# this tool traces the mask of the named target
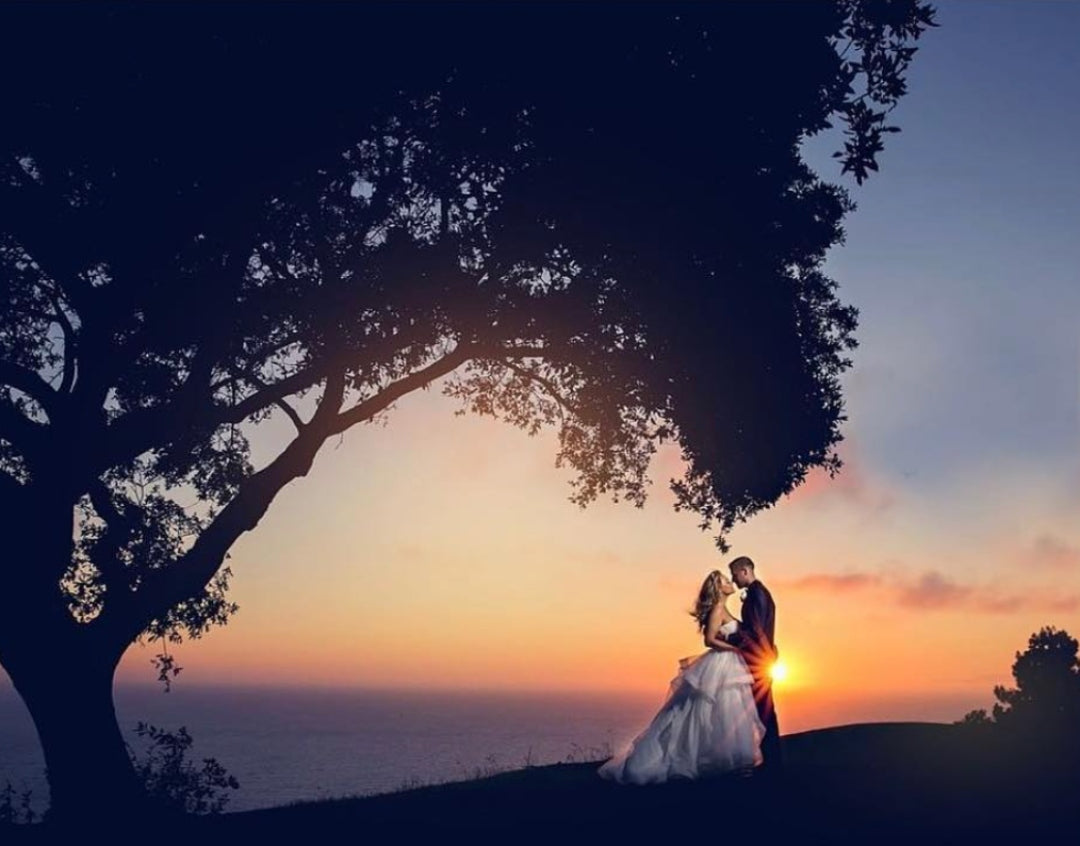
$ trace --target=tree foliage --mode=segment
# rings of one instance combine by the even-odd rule
[[[1030,636],[1026,651],[1016,653],[1012,671],[1016,687],[995,686],[994,694],[998,702],[994,707],[993,715],[996,722],[1004,724],[1043,724],[1047,729],[1075,731],[1080,722],[1080,661],[1078,657],[1078,641],[1063,630],[1048,625]]]
[[[222,813],[231,797],[228,791],[239,789],[239,782],[214,758],[204,758],[200,768],[187,757],[194,740],[183,725],[174,732],[143,722],[138,722],[135,734],[146,742],[146,750],[141,756],[129,749],[137,775],[145,786],[148,797],[166,811],[197,815]]]
[[[1080,750],[1076,729],[1080,724],[1080,658],[1078,654],[1078,641],[1066,632],[1047,625],[1031,635],[1025,651],[1016,653],[1012,671],[1016,687],[994,686],[994,695],[997,700],[989,714],[984,710],[970,711],[962,721],[969,725],[999,727],[1005,731],[1026,736],[1037,735],[1059,745],[1064,742]]]
[[[533,434],[548,426],[559,434],[557,461],[574,471],[572,499],[583,506],[602,496],[644,502],[651,456],[664,441],[678,444],[688,470],[672,483],[678,507],[694,512],[724,550],[730,528],[793,489],[815,465],[836,472],[843,410],[839,376],[849,365],[857,318],[821,267],[852,204],[844,188],[822,181],[800,158],[801,141],[837,122],[844,127],[843,167],[861,182],[874,168],[918,38],[934,20],[921,0],[837,0],[833,2],[606,6],[585,4],[268,4],[65,6],[63,29],[35,3],[4,8],[15,39],[0,68],[9,80],[0,163],[0,514],[8,547],[0,596],[0,661],[21,690],[37,690],[44,655],[110,671],[132,640],[196,637],[230,617],[228,551],[239,535],[255,527],[282,486],[306,474],[324,441],[360,423],[382,418],[402,395],[437,382],[468,411],[498,417]],[[273,417],[292,432],[273,457],[255,461],[249,438]],[[163,651],[158,668],[166,680],[177,668]]]
[[[17,121],[1,161],[0,289],[6,304],[0,323],[0,487],[9,520],[52,500],[74,511],[77,530],[43,569],[78,621],[113,628],[124,644],[142,632],[198,634],[228,617],[226,551],[239,533],[253,528],[280,486],[304,472],[324,439],[383,412],[403,393],[454,372],[445,389],[471,411],[498,416],[529,431],[557,427],[562,461],[575,471],[573,499],[583,505],[602,495],[644,501],[650,455],[664,440],[677,440],[689,469],[673,485],[679,504],[725,535],[733,525],[794,488],[813,465],[837,470],[842,406],[838,377],[849,364],[857,313],[839,302],[820,266],[852,204],[843,189],[823,182],[799,159],[799,142],[839,120],[845,124],[844,167],[861,181],[876,165],[888,112],[905,92],[904,73],[933,12],[921,2],[823,3],[766,5],[561,10],[525,5],[509,11],[423,8],[438,26],[438,39],[418,34],[392,6],[341,20],[383,28],[345,58],[318,59],[346,46],[331,27],[340,11],[317,6],[316,26],[303,27],[288,6],[260,11],[259,20],[234,9],[196,15],[118,7],[89,13],[75,41],[58,44],[70,61],[14,95]],[[275,414],[293,423],[296,438],[266,467],[252,466],[251,428]],[[147,34],[151,21],[180,27],[185,55],[205,25],[216,30],[198,67]],[[246,64],[262,54],[281,58],[286,35],[294,55],[258,86]],[[98,54],[85,79],[69,73],[90,42]],[[405,40],[414,41],[410,68],[395,60]],[[372,84],[377,69],[395,71],[393,86]],[[118,27],[124,41],[113,54],[105,27]],[[786,62],[763,60],[758,40]]]

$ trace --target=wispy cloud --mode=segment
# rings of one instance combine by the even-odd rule
[[[824,592],[848,595],[857,593],[875,595],[883,602],[910,609],[931,610],[965,610],[978,613],[1003,614],[1033,610],[1054,613],[1068,613],[1080,610],[1080,595],[1054,593],[1044,590],[1025,590],[1018,593],[1007,592],[996,586],[963,583],[937,571],[930,570],[917,575],[885,575],[861,572],[812,574],[779,582],[778,587],[782,590]]]
[[[977,592],[975,588],[962,585],[935,571],[926,571],[914,581],[901,582],[892,586],[896,601],[902,606],[922,609],[954,607],[968,603]]]
[[[1049,534],[1043,534],[1035,540],[1024,556],[1023,563],[1028,563],[1037,567],[1062,571],[1080,569],[1080,548],[1069,543],[1056,536]]]
[[[880,512],[888,509],[896,503],[896,494],[879,482],[870,478],[853,442],[848,439],[838,450],[844,465],[833,478],[823,469],[815,468],[808,473],[805,481],[785,498],[793,503],[815,503],[838,500],[871,512]]]
[[[882,581],[881,577],[865,573],[849,573],[847,574],[813,574],[784,582],[785,586],[795,589],[824,590],[848,592],[879,586]]]
[[[1056,613],[1072,613],[1080,610],[1080,597],[1074,596],[1067,596],[1046,602],[1045,609]]]

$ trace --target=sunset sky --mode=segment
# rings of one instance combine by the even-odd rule
[[[455,404],[434,389],[402,399],[383,425],[357,428],[324,447],[311,473],[284,490],[258,528],[233,549],[234,597],[241,609],[228,626],[178,650],[182,684],[222,683],[492,689],[569,689],[663,693],[680,659],[703,648],[687,610],[703,576],[738,553],[752,556],[778,604],[777,641],[792,676],[778,694],[782,731],[872,719],[958,719],[969,708],[989,706],[993,685],[1008,682],[1013,655],[1040,626],[1052,624],[1080,635],[1080,121],[1080,3],[953,2],[938,2],[940,28],[926,35],[910,73],[910,92],[894,115],[903,132],[888,137],[880,173],[852,191],[859,208],[847,220],[847,243],[832,252],[828,267],[861,315],[854,368],[846,376],[845,470],[836,480],[815,476],[795,494],[733,532],[731,556],[721,557],[691,515],[674,513],[665,481],[679,470],[678,454],[661,453],[653,466],[654,490],[645,509],[602,501],[583,511],[569,502],[568,472],[554,468],[555,435],[529,436],[494,420],[454,416]],[[123,660],[121,679],[152,684],[151,649],[134,647]],[[257,458],[265,459],[288,429],[270,424],[257,436]],[[836,172],[826,140],[808,145],[808,156],[831,178]]]

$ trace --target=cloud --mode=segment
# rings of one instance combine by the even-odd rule
[[[860,455],[850,439],[845,440],[838,450],[843,465],[835,477],[831,477],[827,471],[819,467],[810,470],[802,484],[785,497],[786,501],[803,504],[837,500],[874,512],[886,510],[896,503],[895,493],[870,479]]]
[[[1057,613],[1073,613],[1080,610],[1080,597],[1074,596],[1069,596],[1051,600],[1046,603],[1045,610]]]
[[[905,607],[924,608],[942,608],[966,604],[975,593],[975,589],[969,586],[963,586],[935,571],[926,571],[916,581],[892,586],[897,602]]]
[[[1032,564],[1038,567],[1062,571],[1080,568],[1080,549],[1051,534],[1043,534],[1035,540],[1024,556],[1024,562]]]
[[[880,585],[882,580],[880,576],[863,573],[850,573],[848,574],[813,574],[797,579],[785,582],[785,586],[794,589],[826,590],[844,592],[849,592]]]
[[[929,611],[957,610],[988,614],[1007,614],[1019,611],[1034,611],[1054,613],[1070,613],[1080,610],[1080,595],[1062,595],[1058,591],[1026,590],[1018,594],[1003,592],[1000,587],[962,583],[931,569],[917,576],[905,574],[887,576],[862,572],[840,574],[818,573],[778,582],[778,586],[783,590],[837,593],[842,595],[863,594],[877,598],[882,604]]]

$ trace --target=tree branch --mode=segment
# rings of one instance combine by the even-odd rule
[[[302,431],[305,425],[297,412],[284,400],[278,400],[276,404],[290,419],[294,424],[298,432]]]
[[[147,574],[138,591],[127,594],[122,606],[114,605],[108,623],[115,636],[126,644],[145,631],[153,621],[183,602],[197,598],[211,581],[239,536],[257,525],[281,489],[290,482],[308,473],[318,451],[326,439],[372,417],[401,397],[449,373],[471,358],[506,355],[502,349],[473,344],[460,344],[454,350],[427,366],[393,382],[378,393],[344,412],[339,411],[347,388],[345,370],[339,368],[330,372],[322,399],[310,422],[301,426],[295,439],[271,463],[242,482],[236,495],[201,533],[188,552],[168,568]],[[285,390],[280,382],[267,390]]]
[[[462,344],[436,362],[394,382],[376,395],[340,414],[340,407],[346,388],[345,370],[332,371],[317,411],[286,449],[268,465],[245,480],[236,495],[199,537],[183,558],[164,570],[150,574],[133,597],[133,609],[122,623],[121,636],[132,640],[146,629],[152,621],[180,603],[198,597],[219,569],[228,551],[240,535],[256,526],[280,490],[288,483],[308,473],[319,449],[327,438],[371,417],[404,395],[426,385],[485,351],[480,346]]]
[[[21,413],[14,407],[5,402],[0,402],[0,436],[16,447],[28,460],[32,465],[36,457],[40,455],[45,449],[49,430],[47,426],[31,420]]]
[[[343,432],[357,423],[367,421],[407,393],[427,385],[434,380],[451,372],[466,361],[481,355],[483,348],[473,345],[461,344],[441,359],[392,383],[378,393],[339,415],[332,425],[332,434]]]
[[[326,363],[319,363],[286,377],[232,406],[217,406],[207,399],[196,402],[194,392],[185,406],[176,403],[130,412],[106,429],[95,469],[100,471],[116,465],[159,444],[168,443],[183,436],[193,430],[233,423],[240,423],[248,416],[315,384],[324,375]]]
[[[288,347],[305,339],[300,333],[296,332],[275,344],[252,352],[245,352],[245,357],[252,361],[265,361]],[[248,374],[233,373],[209,385],[211,392],[215,392],[224,386],[244,378]]]
[[[87,299],[87,287],[80,284],[78,274],[93,263],[92,256],[95,239],[84,230],[91,221],[87,215],[81,214],[61,199],[47,197],[45,189],[33,183],[16,187],[0,182],[0,229],[11,233],[40,269],[67,292],[78,311],[83,312]],[[54,246],[57,233],[64,233],[63,248],[49,249]]]
[[[55,318],[61,327],[64,337],[64,353],[63,376],[58,393],[63,394],[70,393],[75,378],[76,352],[77,348],[76,333],[72,324],[55,292],[50,292],[55,312]]]
[[[571,403],[565,399],[552,382],[527,368],[521,367],[510,362],[504,362],[506,367],[524,377],[539,384],[562,408],[574,415],[581,417],[581,412]]]
[[[111,591],[106,604],[120,598],[130,586],[125,569],[117,555],[124,542],[132,536],[135,520],[118,509],[113,501],[111,493],[101,479],[95,479],[88,491],[93,507],[105,522],[107,527],[99,544],[94,548],[93,563],[101,572],[107,587]]]
[[[306,367],[271,384],[231,406],[217,406],[207,399],[197,402],[193,393],[182,405],[179,397],[166,405],[132,411],[106,429],[94,471],[100,472],[157,445],[170,442],[195,430],[227,424],[238,424],[255,413],[317,383],[332,365],[329,359],[320,359]],[[408,339],[399,334],[393,338],[395,346],[401,347]],[[236,376],[258,383],[251,373]],[[537,354],[522,348],[521,355]]]
[[[280,399],[274,402],[290,419],[294,424],[298,432],[302,431],[305,425],[296,410],[283,399]],[[256,374],[252,373],[246,376],[246,378],[261,389],[265,389],[268,387]]]
[[[346,384],[344,370],[335,370],[327,378],[327,385],[318,408],[311,421],[276,459],[241,483],[237,494],[202,532],[185,555],[166,569],[147,574],[140,589],[132,595],[132,610],[122,618],[114,618],[112,624],[126,644],[147,629],[152,621],[183,602],[197,598],[218,571],[228,551],[240,535],[256,526],[281,488],[295,479],[307,474],[320,447],[334,431],[332,426],[338,415]]]
[[[57,407],[58,396],[55,390],[35,372],[15,364],[0,360],[0,383],[8,385],[26,394],[42,406],[50,420],[54,420]]]

